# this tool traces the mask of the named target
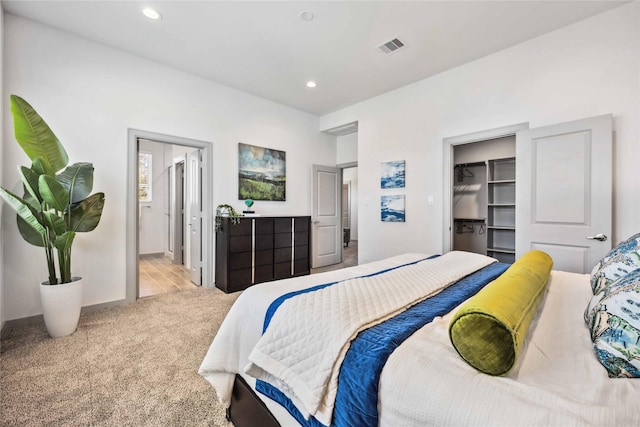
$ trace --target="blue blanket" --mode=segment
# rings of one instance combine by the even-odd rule
[[[446,314],[462,302],[473,295],[504,272],[510,265],[502,263],[494,263],[462,279],[434,296],[415,305],[394,317],[359,333],[352,342],[341,367],[338,379],[338,388],[332,426],[341,427],[378,426],[378,414],[377,407],[379,378],[383,367],[391,353],[406,339],[419,329],[430,322],[436,317]],[[284,406],[297,421],[303,426],[324,427],[315,418],[305,419],[290,399],[276,388],[266,382],[258,380],[256,384],[257,390]],[[265,321],[264,330],[268,326],[269,320],[285,299],[300,293],[311,291],[335,284],[340,282],[334,282],[289,294],[283,300],[277,299],[272,305],[274,309],[269,308]]]

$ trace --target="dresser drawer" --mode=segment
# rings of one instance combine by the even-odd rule
[[[229,278],[230,284],[229,288],[230,288],[232,292],[236,290],[244,289],[252,284],[252,271],[251,267],[246,269],[236,270],[230,271]]]
[[[239,224],[232,224],[230,219],[228,223],[229,229],[229,236],[236,236],[251,235],[252,231],[252,223],[251,219],[241,218]]]
[[[255,278],[254,276],[255,283],[259,283],[274,280],[274,269],[273,264],[269,265],[257,266],[255,268]]]
[[[269,235],[273,234],[274,230],[274,223],[273,219],[269,219],[255,218],[255,234],[258,235],[268,234]]]
[[[252,236],[248,235],[249,236],[234,236],[230,237],[229,242],[229,249],[231,253],[248,252],[252,252]]]
[[[309,222],[310,222],[308,218],[295,218],[294,223],[294,231],[297,232],[308,232],[309,228]]]
[[[308,232],[296,232],[294,236],[294,242],[296,246],[301,245],[308,245],[309,241]]]
[[[277,279],[281,279],[291,277],[291,262],[286,262],[288,263],[278,263],[274,264],[274,278]]]
[[[276,218],[274,221],[274,232],[277,233],[291,233],[292,231],[292,219],[290,218]]]
[[[294,258],[295,260],[307,258],[309,257],[309,247],[305,245],[301,246],[295,246],[294,251]]]
[[[279,263],[290,262],[291,260],[292,254],[291,247],[287,247],[289,248],[278,248],[274,250],[274,261],[275,263]]]
[[[309,274],[310,270],[309,265],[309,260],[310,259],[307,258],[303,259],[296,259],[294,262],[294,273],[296,276],[299,275]]]
[[[287,247],[291,248],[292,240],[292,234],[290,233],[278,233],[274,235],[274,247],[277,248],[282,248]]]
[[[274,261],[274,251],[270,249],[268,250],[257,250],[255,253],[255,265],[257,266],[268,265],[272,265]]]
[[[274,246],[274,242],[273,235],[271,234],[268,234],[264,235],[256,235],[255,238],[255,250],[263,250],[272,249]]]
[[[249,270],[252,266],[252,252],[244,252],[232,254],[229,258],[229,270],[235,270],[249,268]]]

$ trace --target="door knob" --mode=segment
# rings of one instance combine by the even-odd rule
[[[594,236],[587,236],[586,238],[590,240],[596,240],[601,241],[603,242],[607,240],[607,236],[601,233],[598,234]]]

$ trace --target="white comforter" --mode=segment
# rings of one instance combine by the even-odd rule
[[[423,261],[376,275],[346,280],[337,285],[289,298],[278,308],[268,328],[257,343],[249,356],[250,365],[244,371],[255,378],[270,382],[286,394],[296,405],[306,419],[311,415],[325,425],[330,425],[336,397],[340,368],[351,341],[360,331],[377,324],[421,301],[439,292],[444,288],[470,274],[496,261],[492,258],[474,253],[453,251],[437,258]]]
[[[605,370],[596,360],[582,315],[591,295],[588,276],[552,271],[548,294],[532,327],[517,366],[507,377],[492,377],[475,371],[458,356],[447,337],[449,314],[422,328],[395,350],[382,371],[379,403],[380,425],[384,427],[436,425],[489,425],[493,426],[534,425],[573,425],[640,426],[640,411],[636,408],[640,395],[640,381],[629,379],[609,379]],[[222,325],[198,371],[214,386],[222,403],[228,406],[235,374],[239,373],[253,385],[255,381],[243,373],[250,353],[260,338],[265,312],[272,301],[283,293],[333,281],[372,273],[387,268],[424,258],[424,254],[407,254],[382,261],[342,270],[263,284],[251,287],[240,296]],[[260,395],[284,427],[298,425],[279,405]]]

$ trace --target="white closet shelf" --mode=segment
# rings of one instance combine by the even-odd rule
[[[510,254],[515,254],[515,249],[507,248],[499,248],[495,247],[497,248],[487,248],[487,252],[492,252]]]
[[[486,183],[491,184],[515,184],[515,179],[510,179],[508,180],[497,180],[489,181]]]
[[[515,231],[515,226],[509,226],[493,225],[490,225],[486,226],[490,229],[505,230],[511,230]]]

